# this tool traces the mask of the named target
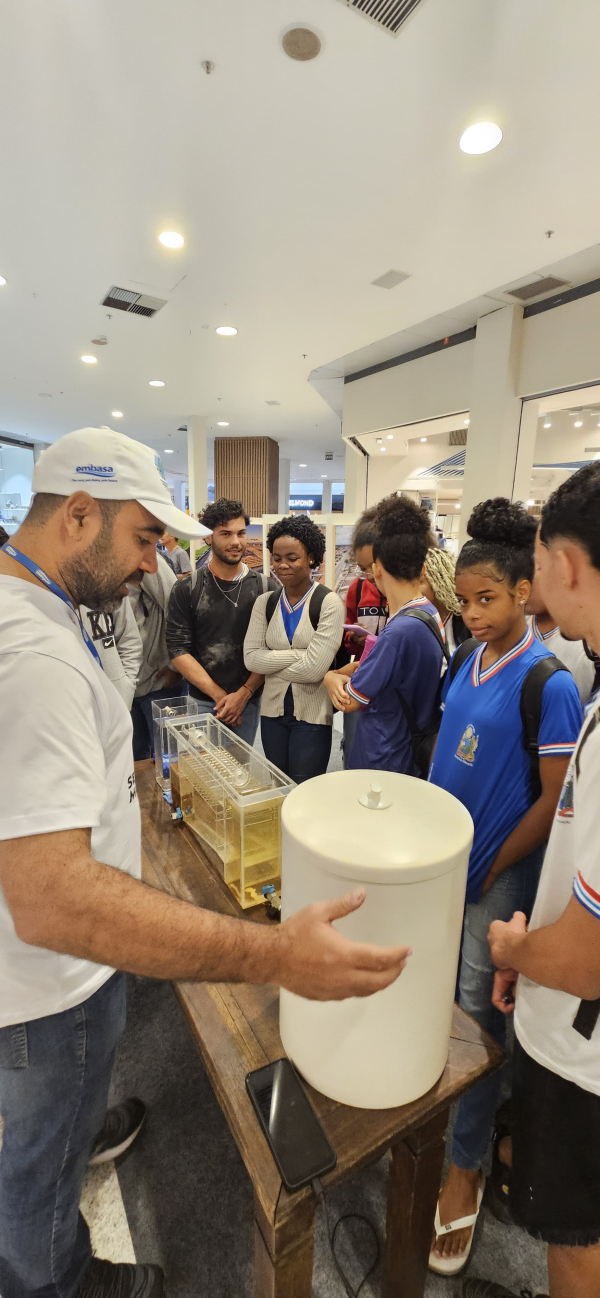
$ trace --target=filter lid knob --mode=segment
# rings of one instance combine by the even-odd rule
[[[392,805],[392,799],[384,794],[380,783],[376,781],[372,781],[368,792],[364,793],[359,796],[359,803],[369,809],[376,810],[388,808]]]

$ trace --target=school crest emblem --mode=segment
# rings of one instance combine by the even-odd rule
[[[479,742],[479,738],[476,734],[473,725],[469,724],[465,730],[458,746],[456,753],[458,760],[469,766],[473,765],[477,748]]]

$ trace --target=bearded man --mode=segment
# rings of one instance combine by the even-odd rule
[[[132,1142],[144,1114],[137,1101],[106,1115],[110,1073],[125,1018],[125,971],[169,980],[275,982],[306,997],[333,999],[370,994],[392,983],[404,966],[407,950],[354,944],[331,926],[363,903],[364,890],[302,910],[275,930],[202,910],[141,883],[140,821],[132,753],[132,723],[125,704],[103,670],[95,644],[80,617],[80,606],[112,612],[127,593],[127,583],[157,571],[156,543],[165,529],[194,538],[206,532],[197,522],[174,507],[158,459],[149,448],[107,428],[87,429],[64,436],[42,453],[34,471],[34,500],[23,526],[0,550],[0,713],[5,740],[0,791],[0,1103],[4,1131],[0,1162],[0,1293],[10,1298],[161,1298],[162,1269],[144,1264],[115,1264],[93,1257],[87,1225],[78,1208],[88,1158],[106,1158]]]

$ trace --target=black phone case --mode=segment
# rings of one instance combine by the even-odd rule
[[[320,1177],[335,1169],[337,1161],[337,1156],[324,1131],[314,1108],[299,1076],[290,1061],[286,1061],[290,1064],[298,1085],[301,1089],[310,1108],[324,1140],[331,1152],[331,1160],[323,1166],[315,1170],[310,1176],[295,1183],[290,1182],[274,1148],[268,1127],[261,1109],[259,1096],[255,1095],[251,1088],[250,1079],[261,1073],[266,1073],[274,1065],[266,1065],[262,1068],[253,1071],[246,1075],[245,1081],[248,1094],[270,1149],[285,1188],[288,1192],[293,1193],[308,1185],[316,1177]],[[274,1064],[282,1061],[276,1060]]]

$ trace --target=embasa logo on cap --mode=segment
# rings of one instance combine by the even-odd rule
[[[158,454],[155,454],[155,464],[159,473],[161,479],[165,487],[168,489],[168,486],[160,457]]]
[[[91,464],[86,466],[77,466],[75,470],[76,474],[89,478],[116,481],[113,466],[100,466]]]

